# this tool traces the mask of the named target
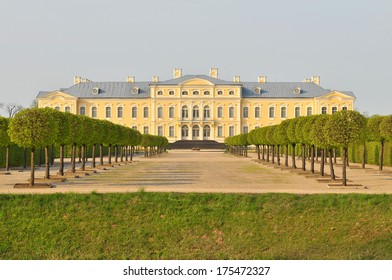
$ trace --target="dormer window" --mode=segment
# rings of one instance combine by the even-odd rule
[[[254,91],[256,94],[260,94],[261,92],[261,88],[260,87],[256,87],[254,90]]]
[[[92,90],[92,94],[97,95],[95,94],[99,94],[100,90],[99,87],[94,87]]]
[[[296,89],[295,87],[293,91],[294,93],[295,94],[300,94],[301,92],[301,88],[300,87],[296,87]]]
[[[137,87],[133,87],[132,90],[133,95],[134,94],[138,94],[139,92],[139,88]]]

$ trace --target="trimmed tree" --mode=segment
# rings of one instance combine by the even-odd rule
[[[329,121],[325,125],[326,129],[326,133],[328,140],[333,144],[339,146],[343,149],[343,155],[342,162],[343,160],[342,171],[342,182],[343,186],[347,186],[347,176],[346,172],[347,170],[348,146],[353,143],[357,143],[363,141],[365,134],[365,129],[366,121],[365,117],[358,112],[354,111],[340,111],[340,112],[333,114]]]
[[[387,139],[386,138],[381,132],[381,123],[385,117],[386,116],[380,116],[377,115],[370,117],[367,121],[366,129],[368,138],[371,141],[376,141],[380,143],[379,164],[379,170],[383,170],[384,149],[384,146]]]
[[[6,150],[5,161],[5,168],[8,173],[9,170],[9,145],[11,144],[11,140],[8,134],[9,123],[9,119],[2,117],[0,117],[0,146],[5,146]]]
[[[285,146],[285,166],[288,167],[288,147],[290,143],[290,141],[287,135],[287,131],[289,123],[289,120],[285,120],[279,124],[275,130],[275,137],[280,146]]]
[[[41,109],[33,108],[31,109],[25,109],[19,112],[10,122],[9,133],[11,141],[22,147],[27,147],[31,148],[31,167],[30,186],[34,186],[34,175],[35,167],[34,165],[35,147],[44,147],[52,144],[55,142],[58,131],[58,123],[44,111]]]
[[[381,135],[387,139],[387,141],[392,141],[392,115],[387,115],[383,120],[380,125],[380,129]]]
[[[288,120],[289,122],[289,123],[287,127],[287,134],[288,138],[290,141],[292,151],[292,166],[295,170],[297,167],[296,168],[295,155],[295,150],[296,144],[300,142],[296,135],[296,126],[298,121],[298,118]]]
[[[302,128],[302,136],[306,145],[310,146],[311,164],[311,172],[313,173],[315,172],[314,168],[315,162],[315,144],[314,140],[311,135],[311,132],[314,126],[317,119],[317,115],[312,115],[314,116],[310,116],[306,117],[306,121],[307,120],[305,124]]]

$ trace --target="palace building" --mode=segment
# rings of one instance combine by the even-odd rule
[[[214,140],[222,143],[225,137],[249,131],[255,128],[277,124],[286,119],[317,114],[332,114],[340,110],[353,110],[355,98],[353,92],[327,89],[320,86],[320,76],[314,76],[301,82],[268,82],[266,76],[259,76],[255,81],[247,82],[241,81],[239,76],[235,76],[232,81],[223,80],[218,78],[218,68],[211,68],[208,75],[182,75],[182,69],[174,69],[173,78],[162,82],[156,75],[149,81],[138,82],[132,75],[123,82],[95,82],[79,77],[74,77],[74,84],[70,87],[52,91],[40,91],[37,97],[39,107],[50,107],[63,111],[107,120],[136,129],[143,133],[166,136],[171,143],[180,140]]]

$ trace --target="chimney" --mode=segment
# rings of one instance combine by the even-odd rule
[[[173,76],[174,78],[178,78],[182,76],[182,69],[180,68],[175,68],[173,71]]]
[[[75,76],[74,79],[74,85],[79,84],[81,81],[81,77],[79,76]]]
[[[320,85],[320,76],[312,76],[311,81],[316,84],[319,85]]]
[[[209,73],[210,77],[217,78],[218,78],[218,68],[210,68],[210,75]]]
[[[152,82],[157,83],[159,82],[159,77],[157,76],[153,76],[152,78]]]
[[[127,82],[130,83],[134,83],[135,81],[135,77],[133,76],[128,76],[127,78]]]
[[[234,79],[233,79],[235,83],[240,83],[240,76],[234,76]]]
[[[258,82],[261,83],[266,83],[267,81],[267,76],[258,76]]]

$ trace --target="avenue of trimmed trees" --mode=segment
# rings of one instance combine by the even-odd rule
[[[321,156],[320,165],[320,175],[324,177],[324,167],[325,157],[329,156],[331,179],[335,180],[335,177],[332,157],[334,149],[341,149],[342,153],[342,185],[347,186],[347,177],[346,173],[348,161],[348,150],[350,145],[355,144],[362,146],[363,160],[362,167],[365,168],[366,160],[366,145],[368,141],[377,141],[380,143],[379,164],[379,169],[383,170],[384,144],[388,141],[392,141],[392,115],[386,116],[375,116],[367,118],[355,111],[341,111],[331,115],[318,115],[288,119],[277,125],[269,126],[255,129],[249,132],[225,138],[225,143],[229,152],[245,156],[247,155],[247,147],[254,144],[259,159],[274,163],[276,158],[277,165],[280,165],[280,155],[284,153],[284,166],[289,167],[289,150],[291,150],[291,168],[298,168],[296,162],[296,146],[301,148],[302,163],[301,169],[306,171],[306,151],[309,151],[310,163],[310,171],[315,174],[315,158],[319,151]]]
[[[106,146],[108,150],[107,164],[112,164],[112,155],[114,151],[114,161],[118,163],[119,157],[121,162],[128,161],[128,157],[132,162],[132,157],[135,147],[139,146],[144,148],[146,156],[162,153],[168,145],[168,141],[164,136],[142,135],[139,131],[104,120],[99,120],[84,116],[61,112],[50,108],[32,108],[22,110],[11,119],[0,117],[0,146],[6,146],[6,172],[9,168],[9,145],[12,143],[31,150],[31,168],[30,185],[34,187],[35,153],[37,148],[44,148],[45,152],[45,178],[50,179],[50,162],[49,149],[59,145],[59,167],[58,176],[64,176],[64,148],[67,146],[72,148],[71,159],[71,172],[76,173],[76,150],[79,146],[81,150],[81,170],[85,170],[86,164],[86,154],[87,146],[92,147],[92,168],[96,167],[97,156],[100,165],[104,165],[103,147]]]

